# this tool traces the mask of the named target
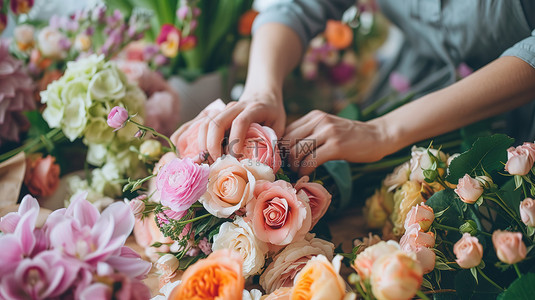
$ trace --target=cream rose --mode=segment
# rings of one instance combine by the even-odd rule
[[[410,174],[409,179],[412,181],[424,182],[425,178],[423,171],[430,168],[433,163],[432,157],[427,153],[428,149],[426,148],[413,146],[411,150],[410,169]],[[429,152],[441,161],[446,163],[448,159],[447,155],[442,152],[435,149],[429,149]],[[438,171],[445,171],[439,168]]]
[[[276,290],[282,287],[292,287],[294,279],[297,274],[306,264],[312,257],[319,255],[324,255],[327,259],[332,260],[334,252],[334,244],[318,238],[315,238],[313,234],[307,234],[304,240],[292,243],[286,247],[278,254],[273,258],[273,262],[267,267],[260,277],[260,284],[267,293],[272,293]]]
[[[241,217],[237,217],[233,222],[226,222],[221,225],[218,234],[214,235],[212,249],[214,251],[221,249],[229,249],[239,253],[243,259],[243,273],[246,278],[259,272],[264,267],[265,259],[268,249],[266,244],[256,238],[250,225]]]
[[[257,180],[263,179],[268,180],[274,180],[274,175],[269,167],[258,163],[249,164],[247,160],[240,162],[234,157],[227,155],[219,158],[210,167],[210,171],[208,187],[206,192],[199,200],[208,212],[220,218],[224,218],[228,217],[236,211],[246,206],[253,198]]]
[[[387,175],[387,176],[383,182],[383,184],[387,189],[388,192],[390,192],[402,185],[409,180],[410,168],[410,162],[406,162],[396,167],[391,174]]]
[[[48,57],[54,59],[59,59],[63,58],[66,54],[65,50],[61,46],[61,41],[68,38],[57,30],[50,27],[44,27],[39,33],[37,37],[39,47],[43,56]]]

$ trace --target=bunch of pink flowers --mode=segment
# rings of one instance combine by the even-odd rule
[[[10,213],[0,219],[0,229],[3,233],[0,237],[0,299],[150,299],[150,291],[141,280],[148,274],[152,264],[141,259],[137,253],[124,244],[134,225],[134,217],[127,205],[119,202],[111,205],[101,213],[89,202],[82,197],[73,200],[69,207],[53,211],[45,220],[40,213],[40,208],[36,199],[28,195],[22,201],[18,211]]]

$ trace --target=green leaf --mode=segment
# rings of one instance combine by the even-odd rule
[[[527,226],[527,235],[531,237],[532,236],[535,234],[535,228],[533,227]]]
[[[520,202],[524,199],[522,189],[518,189],[515,187],[516,183],[512,178],[504,184],[502,186],[498,192],[508,207],[512,209],[515,213],[519,214],[519,210]]]
[[[466,174],[474,177],[479,173],[483,173],[483,170],[490,173],[503,169],[503,162],[507,160],[507,154],[506,149],[513,143],[514,139],[502,134],[496,134],[491,136],[479,138],[473,145],[471,149],[461,154],[452,161],[449,168],[449,173],[445,180],[451,183],[455,183]]]
[[[520,278],[516,279],[507,289],[498,296],[497,300],[524,300],[533,299],[535,294],[535,273],[527,273]]]
[[[433,289],[432,284],[425,278],[423,278],[422,282],[422,286],[428,289]]]
[[[338,160],[334,161],[328,161],[322,165],[325,169],[330,175],[333,179],[340,193],[340,204],[335,210],[339,212],[351,204],[352,185],[351,172],[350,167],[347,161]]]
[[[521,187],[522,183],[522,176],[518,175],[514,175],[515,189],[519,189],[517,188]]]
[[[361,112],[359,107],[354,103],[349,103],[347,106],[338,113],[338,116],[344,118],[352,120],[360,120],[361,116]]]
[[[31,125],[29,130],[28,135],[31,138],[37,138],[47,133],[51,130],[47,122],[43,119],[42,114],[38,112],[40,111],[35,110],[31,110],[33,111],[28,111],[24,113]]]
[[[469,269],[471,270],[470,271],[476,282],[476,284],[478,284],[477,271],[478,270],[474,267],[473,267]]]

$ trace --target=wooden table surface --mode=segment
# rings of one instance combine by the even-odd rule
[[[362,212],[361,208],[353,208],[346,211],[338,217],[331,220],[328,223],[329,228],[332,235],[332,242],[337,246],[342,243],[342,248],[345,253],[350,253],[353,247],[352,241],[356,238],[362,238],[363,236],[367,236],[368,230],[366,230],[364,218],[362,218]],[[155,272],[155,268],[153,268],[146,279],[144,281],[150,288],[154,297],[159,294],[159,289],[158,276]],[[143,248],[139,247],[131,235],[127,241],[126,245],[130,247],[142,255],[146,259]],[[345,267],[347,266],[342,265],[341,276],[347,280],[347,276],[353,272],[352,269]]]

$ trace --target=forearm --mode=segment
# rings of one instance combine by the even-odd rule
[[[498,114],[511,110],[524,104],[535,98],[535,69],[525,62],[515,57],[501,57],[468,77],[448,87],[430,94],[397,109],[371,122],[381,124],[385,130],[385,134],[391,142],[386,154],[390,154],[414,143],[425,139],[437,136]]]
[[[281,93],[284,79],[289,72],[297,65],[300,60],[302,53],[302,46],[298,36],[293,30],[284,25],[276,23],[266,23],[257,29],[253,37],[250,54],[248,71],[245,89],[244,93],[273,92]]]

